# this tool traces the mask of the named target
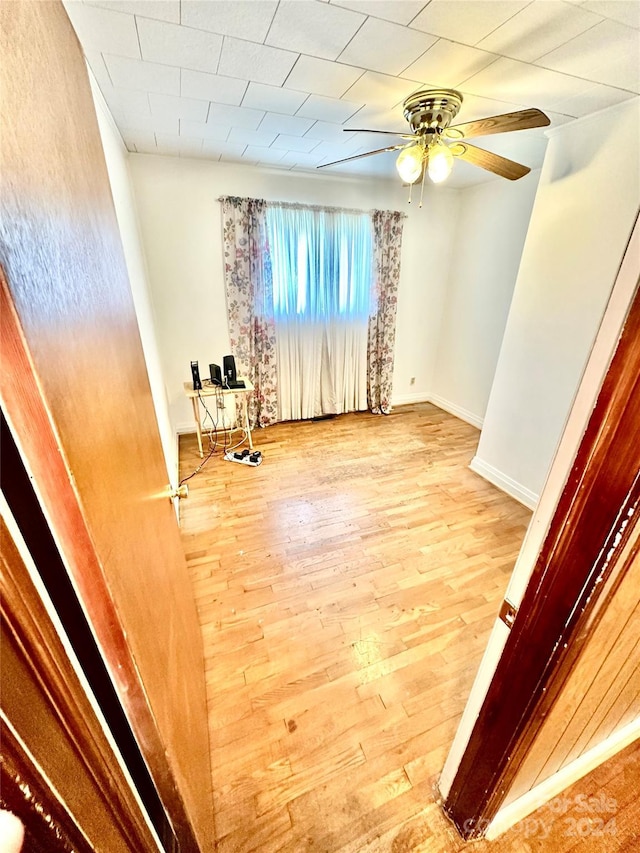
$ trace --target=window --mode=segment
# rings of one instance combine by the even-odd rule
[[[320,319],[360,319],[368,317],[370,309],[372,262],[372,230],[370,214],[328,209],[303,208],[284,206],[268,206],[266,217],[272,267],[274,311],[276,320],[288,318],[314,322]]]
[[[280,420],[307,418],[366,408],[367,331],[372,287],[372,223],[370,214],[333,209],[323,209],[284,204],[267,206],[266,217],[272,275],[278,386],[278,414]]]

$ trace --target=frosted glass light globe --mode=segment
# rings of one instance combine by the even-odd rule
[[[454,159],[453,155],[449,149],[442,141],[438,140],[430,148],[428,152],[428,162],[427,169],[430,180],[434,183],[440,183],[448,178],[452,170]]]
[[[402,150],[397,158],[396,165],[397,170],[400,176],[405,183],[412,184],[419,179],[422,173],[422,166],[424,151],[420,145],[413,145]]]

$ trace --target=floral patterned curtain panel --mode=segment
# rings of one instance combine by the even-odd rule
[[[233,197],[221,198],[223,219],[224,271],[231,351],[235,357],[239,375],[247,376],[257,391],[249,397],[249,415],[252,426],[266,426],[277,421],[277,380],[275,334],[271,267],[265,216],[266,204],[264,200]]]
[[[400,274],[400,260],[404,214],[396,211],[384,211],[374,210],[372,214],[374,241],[374,282],[375,294],[374,309],[369,317],[367,394],[369,406],[372,412],[387,414],[391,411],[391,404],[398,287]]]

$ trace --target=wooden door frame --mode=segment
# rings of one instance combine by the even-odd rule
[[[2,779],[0,802],[20,817],[27,831],[27,846],[41,844],[38,850],[92,850],[96,840],[123,850],[157,851],[158,847],[149,823],[113,749],[74,663],[70,658],[52,618],[50,607],[35,584],[27,562],[34,568],[33,559],[21,535],[20,527],[2,493],[0,508],[0,538],[2,542],[0,585],[0,603],[2,650],[14,664],[3,668],[2,753],[0,760]],[[64,757],[64,766],[70,770],[62,780],[57,775],[60,761],[46,762],[56,751]],[[83,803],[79,812],[63,796],[68,789]],[[105,822],[113,834],[108,840],[103,837]],[[39,720],[35,726],[26,717]],[[29,695],[28,709],[23,706]]]
[[[503,802],[511,784],[543,722],[557,698],[577,658],[588,641],[638,549],[637,542],[623,558],[623,552],[637,523],[640,506],[640,446],[637,437],[640,414],[640,290],[637,285],[619,342],[598,397],[506,643],[442,808],[466,839],[482,837]]]
[[[86,522],[57,434],[50,418],[4,273],[0,265],[0,350],[3,368],[0,378],[0,403],[25,466],[33,483],[38,499],[94,633],[113,683],[182,851],[196,853],[199,848],[185,804],[177,787],[164,745]]]

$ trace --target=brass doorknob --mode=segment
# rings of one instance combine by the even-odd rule
[[[184,499],[188,498],[189,492],[188,486],[186,483],[175,487],[169,486],[169,496],[171,500],[176,498],[180,499]]]

